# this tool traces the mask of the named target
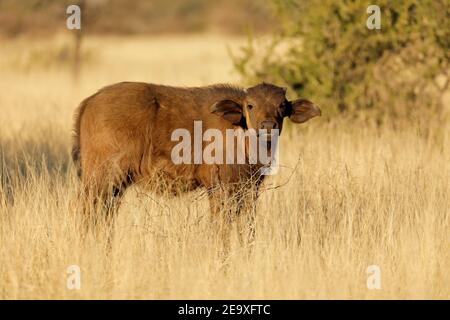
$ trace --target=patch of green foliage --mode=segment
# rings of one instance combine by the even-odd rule
[[[251,39],[238,55],[233,57],[236,68],[247,82],[252,83],[263,80],[288,85],[299,95],[317,102],[329,113],[367,109],[379,110],[393,114],[405,114],[409,108],[419,106],[439,107],[439,95],[448,88],[450,47],[450,4],[448,0],[380,0],[375,3],[363,0],[345,1],[321,0],[273,0],[275,12],[281,23],[281,29],[275,31],[270,41],[263,44]],[[381,10],[381,29],[370,30],[365,24],[371,14],[366,12],[370,4],[377,4]],[[445,77],[445,84],[435,82],[437,77]]]

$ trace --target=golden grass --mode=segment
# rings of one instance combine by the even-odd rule
[[[0,200],[0,299],[59,298],[65,299],[104,298],[220,298],[280,299],[351,298],[372,299],[389,298],[450,298],[449,210],[450,196],[450,125],[446,123],[426,129],[414,124],[376,126],[372,121],[320,118],[302,126],[289,128],[281,137],[281,172],[267,181],[267,185],[277,185],[290,179],[285,186],[264,193],[258,201],[257,234],[253,250],[239,244],[234,233],[230,255],[225,262],[219,257],[220,242],[209,225],[207,201],[194,192],[179,198],[164,198],[141,194],[141,190],[130,189],[116,222],[111,252],[107,254],[106,236],[81,241],[78,216],[70,206],[76,198],[77,181],[69,157],[72,112],[81,99],[106,84],[124,80],[132,80],[183,85],[198,85],[235,80],[224,44],[238,45],[243,40],[218,38],[208,35],[170,38],[122,38],[88,39],[87,46],[97,57],[84,69],[79,86],[72,86],[68,69],[33,67],[25,69],[5,67],[0,79],[0,148],[1,177]],[[381,290],[368,290],[366,269],[370,264],[381,267]],[[81,290],[68,290],[66,286],[68,265],[81,267]],[[9,43],[10,53],[23,44]]]

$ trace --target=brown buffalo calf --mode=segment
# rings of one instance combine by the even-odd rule
[[[213,214],[221,212],[232,199],[237,205],[233,211],[236,213],[245,208],[254,206],[254,197],[264,177],[258,173],[262,164],[222,164],[218,163],[208,164],[200,162],[188,163],[174,163],[172,153],[177,141],[172,141],[172,133],[177,129],[183,128],[194,135],[194,121],[201,121],[203,131],[213,128],[225,133],[226,129],[277,129],[281,132],[284,117],[289,117],[294,123],[302,123],[320,114],[319,108],[309,101],[301,99],[290,102],[285,98],[286,89],[265,83],[246,89],[225,85],[187,88],[165,86],[145,83],[123,82],[106,87],[83,101],[77,111],[73,155],[86,197],[91,206],[105,208],[109,211],[115,206],[126,188],[134,182],[149,186],[156,180],[160,185],[164,180],[164,185],[174,192],[186,191],[202,187],[207,189]]]

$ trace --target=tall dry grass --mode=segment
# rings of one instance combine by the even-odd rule
[[[76,198],[77,181],[69,157],[72,112],[80,100],[102,86],[116,81],[133,80],[184,85],[196,85],[238,80],[229,71],[231,67],[224,44],[239,45],[241,39],[220,39],[210,36],[193,36],[189,38],[128,38],[88,39],[87,48],[95,53],[96,59],[85,66],[79,86],[72,86],[69,69],[41,67],[33,60],[30,68],[23,69],[8,62],[17,60],[18,48],[28,48],[21,42],[8,43],[10,55],[4,55],[0,83],[0,169],[0,299],[31,298],[229,298],[274,299],[355,298],[370,299],[389,298],[450,298],[449,210],[450,196],[450,123],[436,118],[429,127],[409,122],[401,124],[388,122],[380,126],[369,119],[321,118],[301,126],[291,126],[282,134],[280,174],[268,179],[266,186],[284,185],[263,193],[257,203],[257,232],[253,249],[240,245],[234,232],[230,254],[225,261],[219,257],[220,241],[210,226],[207,200],[194,193],[177,198],[157,197],[133,188],[128,192],[116,222],[112,247],[108,252],[106,235],[81,241],[80,218],[70,205]],[[81,290],[68,290],[66,286],[68,265],[79,265],[81,269]],[[381,290],[369,290],[366,285],[368,265],[378,265],[381,269]]]

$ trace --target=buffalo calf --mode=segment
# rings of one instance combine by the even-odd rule
[[[75,119],[75,132],[72,156],[81,179],[83,194],[86,199],[87,211],[100,213],[94,208],[100,208],[112,214],[126,188],[134,183],[146,186],[164,185],[173,194],[205,187],[208,193],[213,216],[220,214],[231,218],[241,211],[253,208],[259,186],[264,178],[260,173],[262,163],[207,163],[194,159],[192,163],[173,161],[173,151],[178,142],[173,139],[174,130],[182,129],[193,137],[196,123],[201,123],[202,130],[214,129],[226,136],[226,130],[256,131],[264,129],[268,132],[274,131],[281,132],[284,118],[288,117],[293,123],[302,123],[321,114],[320,109],[308,100],[300,99],[289,102],[286,97],[286,89],[271,84],[263,83],[246,89],[229,85],[215,85],[203,87],[175,87],[144,83],[130,82],[122,82],[104,88],[84,100],[78,108]],[[232,210],[224,210],[230,202],[235,204]],[[248,148],[245,148],[245,159],[248,160]],[[183,151],[195,152],[195,147]],[[185,155],[188,160],[197,156]],[[226,144],[223,140],[223,148],[226,149]]]

